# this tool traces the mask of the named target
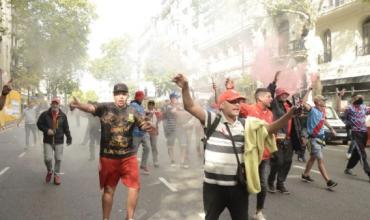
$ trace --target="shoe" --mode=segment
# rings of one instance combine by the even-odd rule
[[[55,175],[54,178],[54,184],[56,185],[60,185],[61,183],[61,177],[59,175]]]
[[[261,211],[257,213],[253,216],[253,218],[251,219],[256,220],[266,220],[266,219],[262,212]]]
[[[275,184],[268,184],[267,191],[271,193],[276,193],[276,189],[274,185]]]
[[[46,183],[50,183],[52,176],[53,173],[51,171],[47,173],[45,180]]]
[[[155,162],[154,165],[155,168],[159,168],[159,163],[157,162]]]
[[[173,162],[172,161],[170,166],[172,167],[176,167],[176,164]]]
[[[333,188],[339,184],[331,180],[328,181],[327,182],[327,188],[329,189]]]
[[[181,166],[185,169],[188,169],[190,166],[188,164],[184,164]]]
[[[351,158],[351,153],[346,153],[346,158],[349,159]]]
[[[277,191],[278,191],[283,194],[289,195],[290,193],[285,187],[283,184],[282,186],[278,186],[276,187]]]
[[[308,175],[309,176],[305,176],[303,173],[301,176],[302,181],[309,182],[314,182],[314,180]]]
[[[149,175],[150,173],[147,167],[141,167],[142,173],[146,175]]]
[[[351,169],[345,169],[344,173],[348,175],[355,176],[356,176],[356,173],[355,175]]]

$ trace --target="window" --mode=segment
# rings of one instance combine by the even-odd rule
[[[363,55],[369,55],[370,53],[370,17],[366,19],[362,26],[363,32],[363,45],[362,52],[363,50]]]
[[[279,46],[278,44],[279,50],[279,55],[286,55],[288,54],[289,46],[289,21],[286,20],[281,23],[278,28],[279,40]]]
[[[326,63],[331,61],[332,60],[332,56],[331,39],[331,34],[330,30],[328,30],[324,32],[323,40],[324,46],[324,60],[322,60]]]

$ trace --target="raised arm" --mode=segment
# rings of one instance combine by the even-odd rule
[[[75,97],[73,97],[73,100],[74,101],[70,102],[70,108],[72,112],[75,108],[76,108],[84,112],[90,113],[94,114],[96,110],[94,105],[90,104],[87,103],[87,104],[80,103],[78,99]]]
[[[294,115],[297,110],[297,108],[296,107],[292,107],[289,112],[288,112],[285,114],[280,118],[267,126],[267,130],[269,134],[271,134],[275,133],[280,129],[285,126],[288,122]]]
[[[187,78],[182,74],[178,74],[174,77],[173,82],[175,82],[182,90],[182,92],[183,102],[185,110],[195,117],[203,124],[205,123],[205,113],[201,106],[193,101],[192,97],[191,99],[190,91]]]
[[[341,103],[342,97],[343,97],[345,93],[345,89],[342,89],[340,92],[337,88],[336,91],[336,102],[335,109],[338,114],[341,114],[339,113],[344,111],[345,110],[341,107]]]
[[[309,88],[309,89],[304,96],[302,100],[302,104],[304,108],[308,111],[310,111],[311,107],[311,105],[307,103],[308,99],[308,97],[312,91],[312,88]]]
[[[281,74],[281,71],[277,71],[275,74],[273,82],[270,83],[267,88],[268,89],[270,90],[272,97],[275,97],[275,91],[277,86],[277,82],[280,74]]]

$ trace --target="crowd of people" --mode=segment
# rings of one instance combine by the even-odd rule
[[[87,113],[88,125],[86,136],[89,143],[90,161],[95,160],[95,145],[100,142],[99,177],[102,196],[103,220],[110,219],[114,193],[120,179],[128,189],[127,204],[127,219],[132,220],[137,205],[140,188],[140,173],[150,175],[149,157],[151,151],[154,169],[160,167],[161,160],[158,155],[158,139],[160,131],[163,131],[171,167],[179,166],[185,169],[190,168],[189,153],[194,139],[198,154],[204,161],[203,201],[206,220],[216,220],[227,207],[233,220],[243,220],[248,219],[249,194],[256,194],[257,198],[256,210],[252,219],[261,220],[267,219],[263,213],[267,192],[274,193],[290,194],[286,181],[292,165],[294,152],[300,162],[306,162],[305,151],[310,152],[305,169],[300,178],[306,182],[315,182],[309,174],[316,160],[327,189],[332,189],[339,184],[330,178],[324,164],[323,149],[325,145],[324,125],[335,135],[335,131],[326,120],[326,97],[317,94],[313,99],[313,107],[308,102],[308,96],[312,92],[310,87],[298,104],[291,100],[292,96],[287,90],[278,86],[280,72],[277,72],[274,78],[267,88],[257,88],[254,94],[255,104],[246,104],[246,98],[236,91],[232,79],[226,79],[225,90],[216,95],[215,102],[209,106],[200,105],[190,90],[190,86],[185,75],[177,74],[172,81],[181,89],[181,95],[174,92],[169,95],[169,100],[159,108],[154,100],[146,100],[144,91],[136,91],[133,100],[128,104],[129,88],[123,83],[116,84],[113,89],[113,102],[105,103],[89,102],[85,104],[75,98],[70,104],[70,110],[76,109]],[[61,184],[60,170],[63,153],[64,135],[68,146],[73,142],[66,114],[61,110],[59,98],[55,97],[50,101],[50,108],[38,114],[32,102],[25,110],[18,123],[25,120],[26,146],[30,146],[29,135],[33,134],[35,144],[37,139],[36,128],[42,131],[44,160],[47,169],[45,180],[48,184],[54,175],[54,184]],[[344,112],[347,126],[350,130],[350,150],[351,156],[344,171],[348,175],[355,175],[352,170],[360,161],[370,181],[370,170],[365,149],[367,138],[366,115],[370,114],[370,110],[364,103],[364,97],[358,94],[352,95],[351,104],[345,109],[341,109],[340,102],[346,91],[342,90],[337,92],[336,107],[337,111]],[[4,85],[0,101],[1,110],[11,89],[10,85]],[[137,152],[142,149],[141,162],[138,161]],[[179,153],[175,153],[178,145]]]

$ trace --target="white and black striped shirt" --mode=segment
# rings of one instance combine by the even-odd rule
[[[228,123],[221,111],[221,120],[209,139],[208,139],[205,151],[205,155],[204,174],[205,172],[204,181],[210,184],[215,184],[225,186],[232,186],[237,185],[236,178],[237,166],[237,162],[236,158],[230,138],[226,127],[224,123],[227,122],[233,137],[239,158],[240,162],[244,161],[243,155],[244,151],[244,127],[241,122],[237,120],[232,124]],[[216,118],[216,113],[211,112],[211,125]],[[208,114],[206,110],[205,128],[207,129]]]

